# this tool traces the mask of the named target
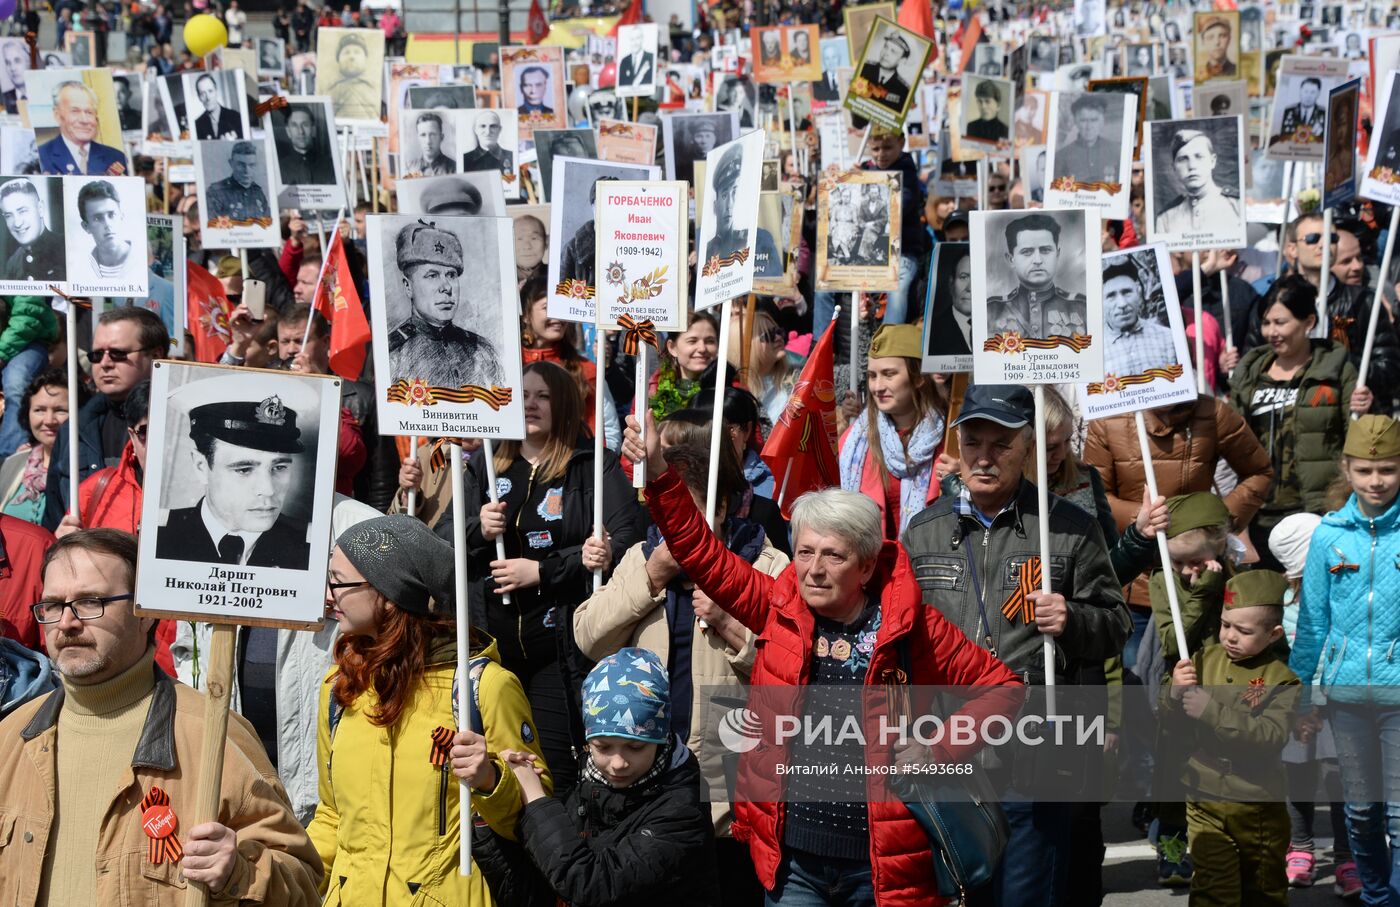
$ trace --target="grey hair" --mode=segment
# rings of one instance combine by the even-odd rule
[[[835,535],[850,543],[860,563],[869,563],[877,557],[883,544],[880,512],[874,501],[860,493],[834,488],[809,492],[800,496],[792,507],[791,529],[794,542],[806,528],[822,535]]]
[[[53,94],[53,105],[58,106],[60,99],[61,91],[71,88],[83,91],[95,104],[97,100],[96,95],[94,91],[82,81],[74,80],[66,80],[57,85]]]

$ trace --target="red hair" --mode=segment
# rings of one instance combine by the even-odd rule
[[[399,721],[413,692],[425,673],[427,655],[433,637],[453,631],[453,621],[420,618],[385,603],[377,636],[343,636],[336,642],[335,653],[339,670],[335,679],[332,694],[341,707],[347,708],[372,687],[380,704],[366,716],[372,724],[379,727],[393,726]]]

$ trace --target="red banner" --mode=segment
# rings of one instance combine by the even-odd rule
[[[839,485],[840,479],[837,455],[836,409],[836,389],[834,383],[834,340],[836,332],[834,326],[825,332],[805,364],[783,414],[774,426],[759,455],[773,471],[778,488],[780,510],[785,517],[791,517],[791,503],[804,493]]]
[[[345,254],[340,229],[335,229],[317,287],[313,307],[331,326],[329,353],[328,359],[332,370],[346,381],[355,381],[360,377],[366,356],[366,346],[371,336],[371,331],[351,275]]]
[[[189,261],[187,269],[187,325],[194,342],[194,357],[197,362],[216,363],[228,347],[231,337],[228,318],[232,308],[221,281],[195,262]]]

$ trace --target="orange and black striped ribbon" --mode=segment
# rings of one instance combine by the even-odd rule
[[[713,256],[706,262],[702,271],[703,276],[713,276],[718,273],[724,268],[736,264],[741,264],[748,260],[750,250],[747,246],[726,257]]]
[[[1115,392],[1130,386],[1150,383],[1155,380],[1162,379],[1174,382],[1183,376],[1184,370],[1180,364],[1175,364],[1170,366],[1147,369],[1143,373],[1119,377],[1115,376],[1113,381],[1097,382],[1088,383],[1087,392],[1092,395]]]
[[[1070,337],[1055,335],[1045,338],[1024,338],[1012,331],[990,336],[984,341],[984,352],[1009,353],[1022,352],[1025,348],[1042,349],[1052,349],[1058,346],[1066,346],[1076,352],[1081,352],[1093,343],[1090,335],[1075,334]]]
[[[439,725],[431,734],[432,739],[431,764],[436,767],[441,767],[449,760],[451,746],[454,735],[452,730]]]
[[[1333,315],[1331,321],[1330,339],[1350,350],[1350,341],[1349,332],[1356,319],[1352,317]]]
[[[596,287],[592,286],[581,280],[571,278],[560,281],[557,285],[555,291],[556,295],[574,298],[593,299],[596,294]]]
[[[494,410],[498,410],[510,403],[514,392],[509,388],[494,386],[489,388],[473,385],[464,385],[459,388],[452,388],[433,386],[428,387],[429,395],[427,400],[421,401],[423,405],[431,405],[440,401],[464,404],[480,400]],[[415,401],[411,395],[409,381],[400,379],[390,386],[386,396],[388,401],[408,405],[417,405],[419,401]]]
[[[1024,625],[1034,621],[1034,605],[1028,596],[1039,589],[1042,579],[1041,561],[1039,557],[1029,557],[1019,568],[1018,584],[1016,589],[1003,605],[1002,613],[1013,625],[1019,616]]]
[[[625,331],[624,344],[624,355],[635,356],[638,352],[641,342],[646,342],[660,351],[658,338],[654,328],[654,322],[648,319],[638,322],[628,313],[623,312],[618,318],[618,324]]]
[[[1252,708],[1257,708],[1262,702],[1267,692],[1264,678],[1262,676],[1251,679],[1246,690],[1242,693],[1241,698],[1243,702]]]
[[[460,439],[452,438],[442,438],[434,442],[429,457],[429,463],[431,470],[435,473],[439,472],[446,467],[448,454],[446,445],[452,444],[458,446],[462,445]]]
[[[1050,188],[1056,191],[1070,191],[1105,192],[1116,195],[1122,190],[1121,183],[1110,181],[1095,181],[1083,182],[1068,176],[1063,176],[1053,181]]]
[[[141,802],[143,829],[149,838],[148,857],[151,864],[159,864],[167,861],[176,862],[183,858],[183,849],[175,832],[176,826],[168,795],[159,787],[153,787]],[[169,816],[169,821],[156,831],[148,821],[153,814],[163,813]]]

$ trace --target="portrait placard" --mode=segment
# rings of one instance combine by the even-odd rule
[[[698,310],[707,309],[753,290],[759,190],[765,135],[764,130],[754,130],[727,144],[716,148],[707,155],[703,194],[705,216],[697,222],[698,274],[694,307]]]
[[[224,140],[247,139],[251,137],[247,99],[242,69],[184,73],[182,87],[188,110],[189,124],[194,140]]]
[[[1011,132],[1015,98],[1012,82],[1006,79],[967,74],[963,79],[963,101],[960,105],[962,120],[961,125],[961,141],[985,148],[1005,151],[1011,147]]]
[[[471,85],[424,85],[420,84],[407,86],[403,109],[472,109],[476,107],[475,96],[475,87]]]
[[[1238,248],[1247,245],[1243,186],[1244,182],[1243,120],[1238,116],[1149,122],[1143,156],[1148,165],[1145,177],[1145,218],[1149,243],[1164,243],[1170,251],[1197,251],[1212,248]]]
[[[817,25],[758,26],[751,30],[753,76],[756,82],[767,84],[774,83],[815,82],[822,78],[821,64],[815,52],[820,48],[820,31]]]
[[[852,114],[893,130],[901,130],[913,99],[911,87],[919,84],[933,43],[921,35],[900,26],[890,19],[881,17],[876,19],[867,39],[843,106]]]
[[[1361,84],[1359,79],[1353,79],[1333,88],[1328,94],[1324,144],[1325,152],[1322,186],[1322,208],[1327,209],[1345,205],[1354,199],[1357,193],[1356,176],[1357,127]]]
[[[689,187],[683,182],[628,182],[607,180],[597,183],[595,216],[597,227],[595,270],[598,276],[596,300],[569,300],[571,314],[591,314],[595,301],[600,307],[599,318],[606,329],[626,329],[628,318],[634,325],[649,320],[657,330],[683,330],[688,296],[687,280]],[[567,319],[582,321],[581,316]]]
[[[384,74],[385,34],[378,29],[319,27],[317,31],[316,70],[317,94],[330,97],[336,123],[341,126],[350,125],[376,126],[380,124]]]
[[[1104,255],[1102,263],[1103,320],[1096,328],[1103,341],[1104,380],[1079,386],[1080,408],[1087,420],[1195,401],[1197,396],[1194,374],[1168,250],[1160,243]]]
[[[981,384],[1077,383],[1103,380],[1103,349],[1101,339],[1092,333],[1101,322],[1101,219],[1096,209],[1044,209],[1036,211],[973,211],[970,216],[970,245],[972,264],[974,382]]]
[[[19,114],[19,101],[29,98],[26,83],[31,61],[28,46],[22,37],[2,37],[0,41],[0,100],[3,100],[5,112],[12,115]]]
[[[380,434],[522,438],[524,433],[519,325],[519,300],[514,263],[515,234],[510,217],[431,217],[379,215],[366,217],[371,293],[371,316],[377,407]]]
[[[493,172],[476,172],[437,177],[426,177],[399,181],[396,191],[399,205],[399,213],[494,217],[506,215],[506,206],[501,181]]]
[[[523,289],[527,281],[537,280],[543,283],[547,281],[549,256],[549,228],[551,217],[550,205],[511,205],[504,212],[512,219],[515,239],[515,263],[517,288]]]
[[[194,158],[201,203],[199,207],[202,243],[208,248],[228,248],[277,247],[281,242],[279,222],[273,215],[270,188],[273,184],[268,152],[265,143],[242,140],[196,141]]]
[[[0,175],[16,175],[35,174],[39,172],[37,144],[33,129],[17,126],[0,126]]]
[[[1126,219],[1129,215],[1130,177],[1137,117],[1137,98],[1135,94],[1093,93],[1052,93],[1050,110],[1051,130],[1048,163],[1051,181],[1046,191],[1046,205],[1050,207],[1076,207],[1093,208],[1109,219]]]
[[[257,49],[257,74],[261,77],[280,78],[285,74],[287,65],[287,58],[284,39],[275,37],[260,37],[256,39]]]
[[[695,188],[700,184],[694,177],[695,161],[705,160],[708,154],[716,148],[732,141],[739,136],[740,125],[738,112],[696,113],[670,114],[661,118],[666,179],[689,181]]]
[[[655,163],[658,126],[650,124],[629,122],[604,118],[598,121],[596,143],[597,157],[601,160],[620,163],[645,164],[649,165]]]
[[[549,202],[551,198],[553,160],[557,157],[568,157],[584,159],[598,159],[597,144],[594,131],[586,128],[572,129],[536,129],[534,136],[535,150],[545,201]]]
[[[457,146],[460,111],[451,109],[405,109],[400,112],[397,128],[392,131],[398,138],[397,177],[404,180],[430,176],[452,175],[458,172],[462,157]]]
[[[137,615],[298,628],[316,627],[324,617],[326,576],[331,544],[331,522],[338,435],[325,427],[338,425],[341,380],[334,377],[164,361],[157,362],[152,371],[150,418],[135,598]]]
[[[1133,136],[1133,161],[1139,160],[1144,123],[1149,100],[1149,80],[1145,77],[1118,77],[1120,78],[1094,79],[1089,82],[1088,90],[1093,93],[1130,95],[1136,98],[1136,119]]]
[[[65,239],[65,215],[63,178],[34,176],[0,179],[0,210],[5,226],[0,242],[0,293],[56,295],[58,291],[68,292],[68,266]]]
[[[657,62],[659,39],[659,25],[654,22],[620,26],[617,37],[620,57],[617,62],[616,92],[618,97],[650,97],[655,92],[658,82],[658,69]]]
[[[142,78],[138,73],[117,73],[112,75],[117,116],[124,141],[135,142],[141,140],[142,118]]]
[[[843,7],[843,16],[845,40],[847,44],[847,60],[858,60],[869,36],[878,18],[897,20],[896,5],[890,2]]]
[[[521,193],[518,171],[518,134],[517,111],[511,108],[501,109],[479,109],[453,112],[457,127],[456,145],[460,158],[460,173],[493,172],[498,174],[504,196],[508,199],[518,199]]]
[[[326,210],[343,208],[346,204],[345,181],[343,175],[343,158],[336,148],[333,114],[329,98],[292,96],[285,107],[274,108],[263,117],[263,128],[270,132],[276,152],[278,198],[280,206],[297,209]]]
[[[804,211],[799,190],[791,186],[783,185],[777,191],[761,193],[759,202],[758,241],[755,264],[755,293],[786,296],[796,287],[798,278],[796,249],[800,247]],[[762,238],[765,233],[772,238],[777,253],[776,258],[770,258],[771,252]]]
[[[185,331],[187,319],[186,292],[186,241],[181,228],[181,218],[172,215],[146,214],[146,229],[150,260],[149,290],[145,299],[133,298],[129,302],[154,312],[160,316],[170,339],[170,353],[172,357],[185,357]]]
[[[1367,198],[1390,205],[1400,204],[1400,71],[1390,71],[1381,77],[1379,99],[1380,120],[1369,146],[1361,186],[1361,194]]]
[[[1349,65],[1347,61],[1325,57],[1290,55],[1282,58],[1279,66],[1267,152],[1273,158],[1286,161],[1322,163],[1324,155],[1324,137],[1326,121],[1326,98],[1331,89],[1347,78]]]
[[[501,82],[504,108],[514,110],[517,115],[520,139],[530,141],[536,128],[562,129],[568,126],[562,48],[545,46],[509,46],[501,49]]]
[[[386,162],[394,155],[401,155],[403,150],[401,136],[405,121],[414,122],[404,116],[404,111],[409,109],[432,110],[440,106],[428,103],[414,105],[409,102],[410,93],[415,89],[437,89],[440,75],[440,66],[426,64],[412,64],[399,60],[390,60],[388,64],[387,120],[388,128],[388,142],[380,148],[382,162]],[[391,188],[404,172],[400,165],[387,180]],[[442,105],[441,109],[457,109],[456,105]],[[444,123],[445,128],[450,131],[451,127]]]
[[[899,281],[901,210],[901,174],[888,171],[854,170],[823,174],[818,186],[817,213],[816,286],[824,290],[877,291],[896,289]]]
[[[145,183],[139,177],[65,177],[63,181],[67,259],[67,292],[71,295],[90,296],[135,297],[146,295],[149,287],[148,248],[145,215]]]
[[[35,130],[41,172],[56,175],[98,175],[119,176],[129,174],[111,69],[54,69],[28,73],[28,125]],[[79,159],[74,157],[73,148],[79,149]]]
[[[1241,47],[1240,12],[1223,11],[1199,12],[1193,13],[1193,36],[1194,81],[1198,84],[1215,80],[1234,80],[1241,77],[1240,64]]]
[[[923,356],[921,370],[926,373],[970,373],[973,369],[972,338],[972,268],[970,243],[941,242],[937,244],[931,254],[923,323]]]
[[[1245,115],[1249,109],[1249,104],[1246,81],[1241,80],[1232,81],[1214,81],[1207,84],[1195,86],[1192,91],[1192,115],[1196,118],[1219,116]]]
[[[595,300],[605,289],[599,285],[602,276],[596,270],[597,226],[595,219],[597,187],[611,181],[633,182],[659,179],[659,167],[622,164],[558,156],[553,163],[548,282],[550,289],[548,312],[552,319],[593,322]]]

